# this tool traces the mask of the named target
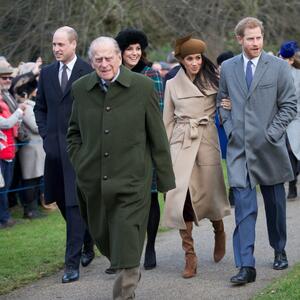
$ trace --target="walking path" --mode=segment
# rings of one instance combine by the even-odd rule
[[[259,197],[259,213],[257,223],[255,254],[256,258],[257,278],[256,282],[240,287],[232,287],[228,279],[237,272],[234,266],[232,248],[232,234],[234,226],[234,210],[231,216],[225,218],[225,225],[227,236],[227,253],[223,260],[217,264],[213,262],[212,256],[214,241],[213,229],[210,222],[205,220],[193,232],[198,259],[198,276],[191,279],[181,279],[181,274],[184,264],[184,256],[178,231],[173,230],[160,234],[157,240],[157,255],[158,265],[156,269],[149,271],[142,270],[142,277],[136,292],[136,299],[151,300],[179,300],[200,299],[206,300],[211,299],[215,300],[219,299],[242,300],[250,299],[270,283],[274,279],[286,274],[287,270],[281,271],[272,270],[273,252],[268,243],[264,210],[261,197]],[[99,257],[94,260],[91,265],[81,271],[81,276],[78,282],[67,284],[60,284],[62,272],[40,280],[23,288],[17,290],[7,295],[0,297],[1,300],[46,300],[61,299],[84,300],[104,300],[111,299],[114,275],[105,275],[104,270],[110,265],[104,257]],[[288,243],[286,248],[290,266],[300,261],[300,241],[299,237],[300,219],[300,200],[287,202]]]

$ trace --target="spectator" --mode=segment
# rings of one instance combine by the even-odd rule
[[[37,81],[35,78],[38,76],[39,72],[34,73],[37,66],[38,71],[40,67],[33,63],[24,63],[20,68],[20,75],[27,74],[28,78],[27,83],[24,79],[21,84],[18,80],[16,90],[18,96],[19,102],[26,104],[26,109],[24,115],[23,120],[28,136],[28,141],[21,146],[18,152],[22,177],[22,185],[25,189],[21,192],[22,198],[22,203],[24,207],[24,213],[23,217],[29,219],[44,217],[45,215],[39,212],[38,207],[38,203],[40,195],[40,186],[42,182],[42,177],[44,172],[45,154],[42,139],[39,134],[33,111],[33,107],[34,109],[37,87]]]
[[[296,53],[298,49],[297,43],[294,41],[289,41],[282,44],[279,53],[280,57],[287,61],[290,66],[291,71],[296,91],[297,103],[297,113],[296,117],[289,125],[287,129],[287,143],[289,155],[293,170],[294,177],[292,181],[289,182],[288,196],[286,197],[289,199],[293,199],[297,197],[297,177],[299,173],[300,165],[300,141],[299,137],[300,127],[300,59],[296,57]]]
[[[13,174],[14,159],[16,150],[15,141],[17,134],[18,124],[22,119],[25,108],[24,104],[16,105],[14,112],[12,113],[8,105],[2,95],[7,95],[7,91],[11,84],[11,75],[14,70],[6,64],[0,61],[0,88],[1,92],[0,99],[0,128],[2,134],[2,150],[0,150],[0,168],[5,183],[4,187],[0,188],[0,229],[4,229],[15,225],[15,220],[11,218],[8,205],[8,198],[7,194],[10,187]]]

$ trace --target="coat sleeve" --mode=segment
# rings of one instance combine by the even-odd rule
[[[34,109],[35,117],[36,121],[40,135],[43,139],[46,137],[47,131],[47,105],[45,96],[44,85],[44,69],[42,69],[40,75],[38,85],[37,97],[35,107],[34,105]]]
[[[227,136],[228,137],[229,137],[233,129],[233,127],[231,115],[231,111],[223,109],[220,105],[222,99],[225,98],[229,98],[228,88],[227,88],[225,67],[223,63],[222,66],[220,76],[219,88],[217,96],[217,108],[220,118],[221,116],[221,121]]]
[[[10,117],[6,118],[0,115],[0,129],[9,129],[16,125],[16,124],[22,120],[23,112],[19,107]]]
[[[171,189],[175,188],[175,178],[172,165],[169,147],[169,144],[167,138],[166,133],[159,108],[159,103],[155,89],[153,87],[149,101],[147,102],[146,113],[146,124],[147,138],[148,138],[151,151],[152,158],[157,174],[157,187],[160,192],[166,192]]]
[[[282,62],[282,65],[278,75],[277,101],[277,105],[278,109],[272,121],[267,130],[267,135],[273,142],[277,142],[281,138],[285,132],[288,125],[295,117],[297,112],[297,101],[295,91],[295,87],[293,81],[292,75],[288,65],[286,62]]]
[[[33,112],[33,108],[29,105],[27,105],[26,108],[23,119],[23,121],[33,134],[38,134],[38,128],[35,119],[35,117]]]
[[[171,98],[170,88],[169,81],[167,81],[166,84],[165,92],[164,107],[163,116],[163,120],[167,135],[168,141],[170,141],[174,127],[175,122],[174,117],[174,106],[173,102]]]
[[[76,162],[76,156],[81,146],[82,142],[80,130],[78,123],[78,104],[75,98],[72,89],[71,93],[71,97],[75,100],[73,102],[71,116],[70,115],[69,125],[67,133],[67,151],[71,162],[74,168],[75,168]]]

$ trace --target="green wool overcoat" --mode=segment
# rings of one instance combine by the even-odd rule
[[[143,247],[149,212],[151,191],[152,161],[156,169],[158,188],[160,192],[165,192],[175,187],[175,182],[169,150],[169,146],[159,108],[158,100],[153,81],[143,75],[132,72],[121,65],[119,75],[115,81],[111,83],[106,94],[100,87],[99,78],[95,71],[73,83],[72,92],[74,100],[67,137],[69,155],[77,176],[77,187],[78,199],[82,215],[86,222],[98,248],[111,262],[112,269],[131,268],[139,265]]]

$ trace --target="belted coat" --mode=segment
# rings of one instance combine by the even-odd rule
[[[166,83],[165,98],[165,102],[163,118],[169,141],[172,160],[176,183],[176,188],[167,193],[164,214],[164,225],[174,228],[185,229],[186,227],[183,217],[184,204],[186,199],[187,191],[189,190],[195,217],[196,225],[202,218],[207,218],[211,220],[220,220],[225,216],[230,214],[230,206],[227,199],[221,163],[221,156],[218,135],[214,120],[216,109],[216,95],[217,91],[213,89],[207,90],[205,95],[196,87],[181,68],[175,77]]]
[[[77,193],[82,215],[88,225],[92,236],[98,248],[111,262],[112,268],[118,269],[135,267],[139,266],[149,216],[152,174],[152,160],[157,172],[157,186],[159,191],[165,192],[175,187],[175,182],[168,143],[159,107],[157,94],[152,80],[143,75],[132,72],[121,65],[119,77],[110,84],[107,93],[100,87],[98,75],[94,72],[75,82],[72,89],[74,101],[67,137],[69,155],[77,177]]]

